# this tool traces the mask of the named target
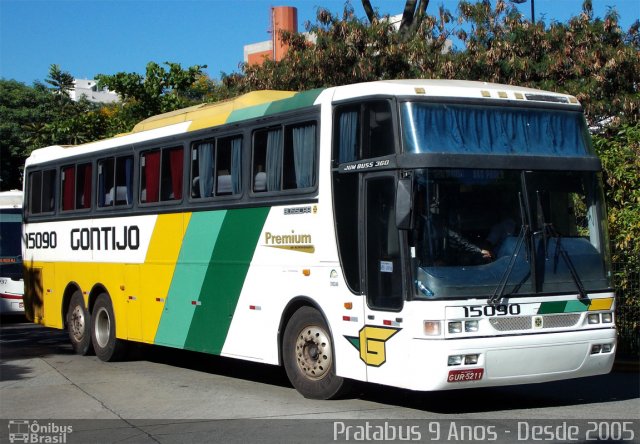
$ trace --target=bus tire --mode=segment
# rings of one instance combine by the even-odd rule
[[[88,355],[93,351],[92,347],[91,324],[91,317],[85,305],[83,295],[78,289],[72,294],[66,316],[66,323],[70,341],[75,353],[83,356]]]
[[[315,399],[330,399],[338,397],[347,390],[347,381],[343,378],[336,375],[335,368],[334,350],[331,335],[323,316],[315,309],[305,306],[296,311],[287,324],[284,332],[282,349],[283,353],[283,363],[288,377],[293,386],[306,398]]]
[[[97,298],[92,311],[92,326],[91,330],[94,349],[97,356],[103,361],[108,362],[120,360],[124,357],[126,350],[126,342],[116,338],[116,322],[111,300],[107,293],[101,293]]]

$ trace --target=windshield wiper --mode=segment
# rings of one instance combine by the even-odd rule
[[[561,235],[555,228],[552,223],[547,222],[546,213],[540,196],[540,192],[536,191],[537,206],[538,208],[539,214],[542,218],[543,230],[542,229],[543,239],[543,246],[545,253],[545,260],[548,260],[548,248],[547,243],[550,238],[556,238],[556,247],[554,260],[557,261],[558,254],[562,257],[566,264],[572,278],[578,290],[579,294],[578,299],[587,299],[586,291],[585,291],[584,286],[567,252],[561,244]]]
[[[529,246],[529,240],[531,236],[531,231],[529,226],[526,222],[526,217],[522,194],[519,193],[520,210],[521,214],[521,220],[523,221],[514,251],[510,258],[510,260],[492,296],[488,300],[488,304],[496,304],[502,299],[507,283],[513,269],[522,246],[527,240],[527,246]],[[529,260],[529,254],[534,252],[529,251],[529,247],[527,247],[527,260]]]
[[[556,247],[554,260],[557,261],[558,253],[563,258],[569,270],[571,276],[578,290],[579,294],[578,299],[588,299],[584,286],[574,265],[571,260],[569,255],[561,243],[561,236],[555,229],[551,223],[545,225],[544,230],[546,234],[545,237],[552,237],[556,239]]]

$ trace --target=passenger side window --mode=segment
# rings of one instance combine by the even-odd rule
[[[140,203],[152,203],[162,201],[177,201],[182,199],[183,169],[183,147],[174,147],[170,148],[152,150],[141,153],[140,160]]]
[[[62,200],[61,198],[62,211],[66,211],[84,209],[91,209],[92,181],[92,163],[85,163],[83,164],[65,166],[61,170],[61,186]]]
[[[191,172],[191,197],[195,199],[208,198],[212,197],[239,194],[241,189],[241,160],[242,138],[237,136],[207,140],[196,144],[192,148],[191,157],[192,161]]]
[[[133,199],[133,156],[123,156],[104,159],[98,161],[98,207],[127,206],[132,205]]]
[[[341,164],[369,158],[380,157],[395,154],[395,136],[393,122],[391,102],[386,100],[364,102],[360,104],[352,104],[341,106],[336,110],[333,154],[334,166]]]
[[[28,210],[30,214],[52,213],[55,209],[55,197],[56,171],[52,169],[51,170],[39,171],[33,172],[29,174],[29,185]]]
[[[315,186],[317,179],[316,167],[317,149],[317,134],[315,121],[299,124],[282,126],[255,131],[253,141],[253,158],[252,163],[253,185],[253,191],[257,193],[311,188]]]

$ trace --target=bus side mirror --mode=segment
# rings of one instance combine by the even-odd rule
[[[413,201],[413,196],[412,187],[413,181],[411,177],[399,179],[396,191],[395,214],[397,228],[401,230],[409,230],[413,228],[413,219],[412,215]]]

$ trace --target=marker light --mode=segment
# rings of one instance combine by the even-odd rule
[[[449,322],[448,325],[448,332],[451,333],[461,333],[462,331],[462,322],[458,321],[454,321],[456,322]]]
[[[430,336],[439,336],[441,333],[441,325],[440,321],[429,321],[425,320],[423,324],[423,331],[425,335]]]
[[[479,328],[477,319],[473,321],[466,321],[465,324],[465,332],[478,332]]]
[[[601,317],[602,323],[612,323],[613,321],[613,314],[610,312],[606,312],[608,313],[602,313]]]
[[[600,315],[596,313],[597,314],[589,314],[588,317],[588,324],[599,324],[600,322]]]

